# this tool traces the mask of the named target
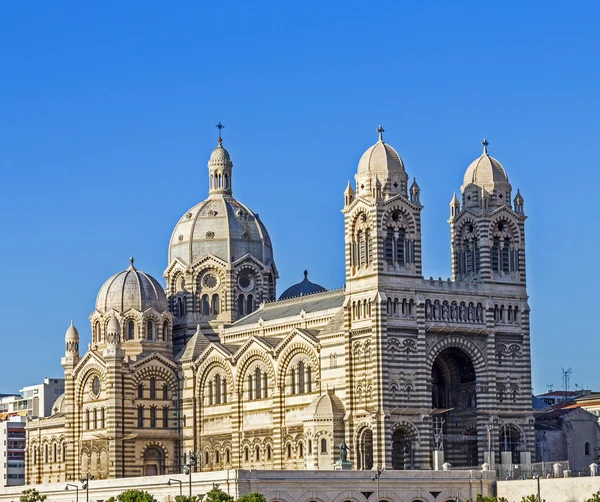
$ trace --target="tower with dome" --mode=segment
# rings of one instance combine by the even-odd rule
[[[97,479],[180,473],[191,452],[197,453],[196,472],[232,469],[325,470],[335,468],[341,441],[348,445],[347,460],[356,471],[383,468],[390,470],[439,469],[444,461],[458,467],[494,463],[528,463],[534,454],[528,298],[526,288],[524,199],[518,191],[514,198],[505,168],[488,153],[488,141],[483,141],[483,152],[466,170],[460,196],[454,195],[450,204],[451,278],[424,278],[422,261],[421,190],[396,150],[384,140],[384,128],[377,128],[377,141],[360,157],[354,178],[343,193],[346,283],[341,289],[327,290],[308,278],[290,286],[277,298],[277,272],[272,241],[259,215],[233,197],[234,165],[220,135],[208,162],[209,197],[185,212],[176,224],[169,244],[164,286],[133,262],[102,285],[90,318],[91,342],[85,351],[76,328],[70,325],[65,336],[65,394],[55,403],[54,415],[28,423],[27,483],[66,482],[92,473]]]

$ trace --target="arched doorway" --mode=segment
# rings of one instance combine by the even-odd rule
[[[477,415],[476,372],[470,356],[464,350],[454,347],[442,350],[433,362],[431,375],[432,393],[432,407],[436,409],[449,409],[440,416],[441,430],[445,456],[445,461],[456,467],[474,466],[479,464],[478,454],[477,431],[472,425],[477,422]]]
[[[144,453],[144,467],[143,471],[145,476],[153,476],[157,475],[164,474],[164,453],[160,448],[152,446],[147,448]]]
[[[397,470],[409,470],[415,468],[413,443],[414,441],[414,435],[409,429],[402,427],[395,430],[392,435],[392,469]]]
[[[371,429],[365,428],[359,436],[358,445],[358,458],[357,458],[359,470],[371,470],[373,467],[373,434]]]
[[[515,464],[520,464],[520,453],[525,450],[522,444],[522,436],[520,430],[515,426],[511,424],[504,424],[500,427],[499,434],[500,451],[502,452],[501,459],[501,463],[506,464],[510,463]],[[510,461],[508,460],[510,456]]]

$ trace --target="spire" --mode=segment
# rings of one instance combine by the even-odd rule
[[[489,143],[485,137],[481,143],[483,146],[483,155],[487,155],[487,148],[489,144]]]
[[[355,192],[351,185],[350,181],[349,180],[345,191],[344,192],[345,206],[349,206],[354,200]]]
[[[213,151],[208,162],[209,174],[209,194],[213,194],[232,195],[232,163],[229,154],[222,144],[222,130],[225,126],[219,121],[215,126],[218,130],[218,145]]]
[[[134,270],[135,269],[134,264],[134,257],[130,257],[129,260],[130,264],[129,268],[130,270]]]
[[[376,130],[378,132],[379,136],[379,141],[383,142],[383,132],[386,132],[380,124]]]
[[[460,202],[457,196],[455,191],[452,199],[450,203],[450,206],[456,207],[460,207]]]
[[[304,270],[304,280],[308,280],[308,271],[306,270]]]

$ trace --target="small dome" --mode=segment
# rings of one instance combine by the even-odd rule
[[[65,341],[71,341],[78,342],[79,340],[79,336],[78,332],[73,323],[71,320],[71,324],[66,332],[65,339]]]
[[[343,419],[345,413],[343,404],[339,397],[338,397],[331,391],[327,391],[327,393],[318,397],[312,401],[306,410],[306,415],[308,419],[319,420],[338,420]]]
[[[53,404],[51,410],[53,415],[54,414],[61,413],[65,410],[63,410],[65,395],[64,393],[58,396],[58,397]]]
[[[228,152],[222,145],[222,141],[220,138],[218,145],[213,151],[208,162],[208,168],[212,167],[223,166],[232,167],[232,162],[230,156]]]
[[[378,142],[366,150],[359,161],[358,168],[358,173],[387,173],[390,171],[404,171],[405,169],[403,162],[398,153],[389,145],[380,138]]]
[[[291,286],[287,289],[280,295],[279,300],[309,295],[326,291],[325,288],[308,280],[308,273],[305,269],[304,274],[304,279],[299,283],[295,284]]]
[[[120,333],[120,325],[118,319],[114,316],[112,316],[109,321],[108,325],[107,326],[107,333]]]
[[[131,258],[129,268],[113,276],[104,283],[98,294],[96,302],[96,309],[101,312],[106,312],[113,309],[119,312],[124,312],[132,308],[143,312],[149,308],[153,308],[161,313],[167,310],[167,301],[163,288],[153,277],[138,270],[133,265],[133,258]]]
[[[474,184],[492,193],[499,183],[505,184],[509,183],[507,174],[500,162],[487,153],[487,142],[485,139],[482,143],[485,147],[482,155],[471,163],[465,172],[463,184],[463,189],[470,184]]]

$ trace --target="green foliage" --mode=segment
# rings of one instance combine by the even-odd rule
[[[151,494],[146,491],[142,490],[136,490],[132,489],[123,492],[117,496],[117,502],[158,502]]]
[[[522,498],[521,502],[538,502],[538,499],[536,494],[532,494],[527,496],[522,497]],[[545,499],[541,499],[541,502],[546,502]]]
[[[179,495],[175,497],[175,501],[178,502],[200,502],[201,498],[196,495],[193,495],[190,497],[186,495]]]
[[[114,496],[109,497],[108,500],[107,498],[105,502],[115,502],[116,500]]]
[[[20,497],[20,502],[41,502],[47,499],[47,495],[41,495],[37,490],[32,488],[33,489],[27,489],[22,491],[22,495]]]
[[[204,498],[204,502],[233,502],[233,497],[229,496],[229,495],[219,488],[215,486],[215,487],[206,494]]]
[[[502,497],[489,496],[485,496],[481,494],[477,494],[476,500],[474,501],[472,500],[474,499],[468,499],[467,502],[509,502],[506,498]]]
[[[594,493],[591,498],[589,498],[585,501],[588,502],[600,502],[600,495],[596,493]]]
[[[254,492],[247,494],[245,494],[238,498],[236,502],[266,502],[266,498],[262,494]]]

